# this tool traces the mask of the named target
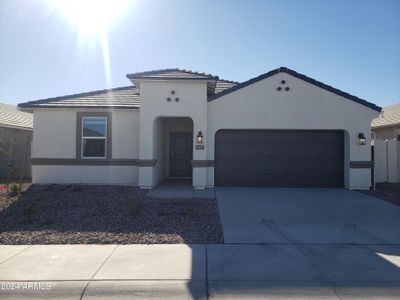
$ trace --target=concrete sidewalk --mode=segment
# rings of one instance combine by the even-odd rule
[[[46,245],[24,246],[0,246],[0,299],[54,299],[204,299],[208,298],[221,299],[322,299],[399,299],[400,291],[400,245],[384,245],[340,245],[222,244],[217,245]]]

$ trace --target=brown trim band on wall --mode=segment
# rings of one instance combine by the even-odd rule
[[[374,162],[372,161],[350,161],[350,168],[355,169],[369,169],[373,167],[374,166]]]
[[[77,112],[77,116],[76,139],[76,159],[78,160],[82,160],[81,146],[82,140],[82,118],[85,117],[105,117],[107,120],[107,133],[106,142],[107,140],[106,149],[106,160],[110,160],[112,156],[112,113],[110,112]]]
[[[201,167],[213,167],[214,165],[214,160],[193,160],[191,161],[192,167],[196,168]]]
[[[138,159],[109,159],[111,160],[103,159],[79,159],[57,158],[31,158],[31,165],[51,165],[84,166],[108,166],[106,165],[113,166],[139,166]]]
[[[138,160],[138,166],[141,167],[152,167],[156,166],[157,160],[155,159],[140,159],[142,160]]]
[[[151,167],[156,165],[157,160],[150,160],[128,159],[81,159],[55,158],[31,158],[31,165],[55,165],[78,166],[132,166],[147,167]]]

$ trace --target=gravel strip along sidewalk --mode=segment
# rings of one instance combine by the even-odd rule
[[[396,205],[400,206],[400,183],[377,183],[375,187],[375,190],[356,190],[359,192],[387,201]]]
[[[151,199],[146,197],[144,191],[136,187],[120,186],[52,185],[32,185],[26,184],[20,201],[14,197],[7,197],[5,190],[0,190],[0,244],[164,244],[187,243],[193,244],[216,243],[222,243],[223,239],[217,203],[215,199]]]

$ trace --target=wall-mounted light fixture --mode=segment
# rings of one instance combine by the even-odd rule
[[[197,143],[202,144],[204,142],[204,138],[202,133],[203,132],[199,131],[196,139],[197,141]]]
[[[366,138],[364,134],[365,133],[359,133],[358,136],[359,141],[359,145],[366,145]]]

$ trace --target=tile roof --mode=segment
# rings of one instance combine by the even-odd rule
[[[377,111],[381,111],[381,107],[377,106],[374,104],[350,94],[335,88],[324,83],[316,80],[307,76],[285,67],[281,67],[261,75],[244,82],[240,83],[217,94],[209,98],[209,102],[210,101],[214,100],[222,96],[240,89],[272,76],[281,72],[284,72],[307,82],[314,85],[329,91],[333,93],[348,99],[363,105]]]
[[[17,107],[13,105],[0,103],[0,127],[22,128],[23,129],[32,129],[33,127],[33,115],[30,113],[19,111]]]
[[[396,126],[394,125],[400,126],[400,103],[392,105],[383,108],[382,112],[381,113],[378,118],[376,118],[372,121],[371,126],[373,128],[385,127]]]
[[[175,68],[171,69],[164,69],[142,72],[127,74],[126,77],[132,80],[137,79],[157,79],[161,80],[166,79],[173,79],[196,80],[215,80],[219,79],[218,76],[187,70]]]
[[[218,94],[222,92],[227,89],[231,88],[239,84],[238,82],[225,80],[218,80],[216,83],[214,94]]]
[[[381,111],[380,107],[374,104],[311,78],[284,67],[281,67],[241,83],[219,79],[218,76],[186,70],[178,69],[166,69],[144,72],[128,74],[127,77],[132,80],[138,79],[169,80],[183,79],[190,80],[207,80],[208,90],[208,100],[211,101],[242,88],[281,72],[284,72],[312,84],[377,111]],[[124,87],[71,95],[28,102],[19,104],[21,108],[57,108],[55,107],[70,108],[82,107],[85,108],[111,108],[138,109],[140,106],[140,90],[133,85],[128,87]]]
[[[138,109],[140,106],[140,90],[134,86],[116,88],[101,90],[58,97],[26,102],[19,104],[19,107],[24,108],[74,108],[78,107],[87,108],[111,108]],[[132,78],[173,79],[179,78],[188,79],[202,79],[213,80],[212,94],[216,94],[239,83],[236,82],[218,79],[217,76],[191,71],[175,69],[164,69],[160,70],[130,74],[126,75],[129,79],[132,74]]]
[[[122,87],[95,91],[70,95],[27,102],[19,104],[19,107],[24,108],[66,108],[84,107],[85,108],[124,108],[137,109],[140,105],[140,99],[139,90],[134,86],[129,86],[127,87]]]

